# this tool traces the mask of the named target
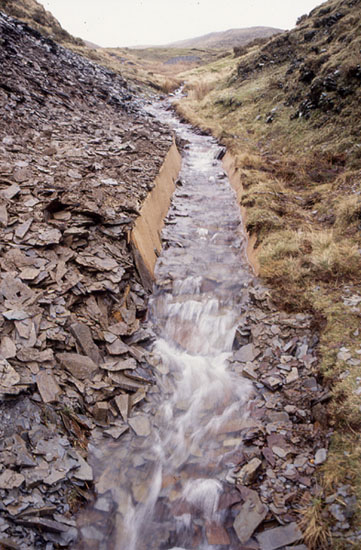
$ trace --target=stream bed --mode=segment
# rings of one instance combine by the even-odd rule
[[[286,413],[284,405],[305,397],[295,388],[303,384],[300,371],[310,369],[315,359],[312,353],[317,340],[312,335],[309,318],[305,315],[291,317],[275,311],[269,304],[266,290],[259,287],[246,258],[246,239],[236,198],[219,159],[222,150],[213,138],[196,132],[190,125],[179,122],[171,110],[158,104],[149,107],[150,112],[169,125],[183,142],[182,168],[162,234],[163,250],[156,264],[156,283],[149,303],[148,326],[155,337],[149,353],[149,363],[156,380],[146,394],[146,398],[129,418],[126,402],[122,413],[130,428],[119,441],[91,445],[92,465],[96,474],[96,501],[79,522],[81,538],[78,548],[93,550],[238,550],[242,548],[269,550],[283,547],[302,539],[286,495],[298,496],[308,490],[314,466],[309,460],[316,441],[309,415],[292,403]],[[269,466],[258,494],[249,487],[261,470],[264,457]],[[267,516],[271,526],[248,546],[243,546]],[[309,405],[321,391],[313,377],[306,392]],[[293,422],[306,424],[305,437],[292,433]],[[290,394],[282,396],[274,392],[284,386]],[[255,364],[262,351],[265,361]]]

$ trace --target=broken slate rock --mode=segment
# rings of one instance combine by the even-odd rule
[[[62,366],[72,374],[76,378],[80,380],[91,379],[94,373],[99,369],[92,359],[86,356],[78,354],[72,353],[62,353],[57,355],[57,358]]]
[[[9,490],[20,487],[24,481],[25,479],[23,475],[9,469],[6,469],[0,476],[0,489],[5,489]]]
[[[129,347],[123,342],[118,338],[111,344],[106,345],[107,349],[107,350],[110,355],[121,355],[126,353],[129,351]]]
[[[1,341],[0,350],[0,355],[5,359],[14,358],[16,355],[16,346],[13,340],[7,336],[4,336]]]
[[[255,536],[259,543],[262,550],[276,550],[285,546],[301,540],[303,535],[295,522],[293,522],[286,526],[283,526],[272,529],[267,530],[260,534]]]
[[[19,185],[15,184],[14,184],[1,191],[0,194],[2,197],[9,200],[13,198],[19,193],[21,189],[20,189]]]
[[[0,391],[3,391],[19,383],[20,379],[20,376],[15,370],[8,362],[5,358],[0,361]]]
[[[131,427],[138,436],[146,437],[146,436],[150,435],[151,429],[150,422],[147,416],[143,415],[137,415],[136,417],[130,418],[128,422]]]
[[[242,495],[244,499],[244,503],[241,510],[235,518],[233,526],[238,538],[242,544],[245,544],[251,537],[257,528],[265,518],[268,512],[268,507],[262,503],[256,491],[250,490],[243,488],[242,491]]]
[[[38,240],[37,244],[43,245],[58,244],[60,241],[62,237],[62,233],[57,229],[47,229],[43,230],[40,230],[40,231],[38,235]]]
[[[234,359],[242,363],[252,362],[259,354],[259,352],[254,348],[253,344],[248,344],[246,345],[241,347],[234,355]]]
[[[72,333],[81,349],[82,352],[93,360],[95,364],[99,365],[102,361],[102,359],[98,346],[94,343],[91,332],[90,328],[84,323],[79,322],[72,324],[70,328]]]
[[[0,224],[1,226],[6,228],[8,224],[8,215],[6,205],[2,203],[2,205],[0,202]]]
[[[78,459],[79,468],[75,471],[74,476],[76,478],[80,480],[87,481],[93,481],[94,476],[93,475],[93,470],[92,468],[81,455],[77,452],[76,451],[77,461]]]
[[[248,485],[254,481],[256,474],[262,463],[261,459],[253,458],[250,462],[243,466],[240,471],[237,475],[237,477],[242,485]]]
[[[121,394],[115,398],[115,402],[120,413],[125,422],[126,420],[127,422],[130,407],[129,396],[130,395],[125,394]]]
[[[59,396],[61,392],[61,389],[54,376],[50,371],[45,370],[37,373],[36,379],[38,390],[44,403],[49,403],[58,401]]]

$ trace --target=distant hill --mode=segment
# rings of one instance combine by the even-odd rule
[[[190,39],[179,41],[163,46],[169,48],[201,48],[224,49],[229,49],[234,47],[241,46],[260,38],[267,38],[284,31],[283,30],[269,27],[256,26],[256,27],[234,29],[230,29],[226,31],[216,32],[211,33]]]

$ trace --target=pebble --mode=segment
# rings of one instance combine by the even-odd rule
[[[320,449],[316,452],[315,459],[315,463],[316,465],[320,465],[324,463],[326,461],[327,457],[327,450],[323,448],[324,449]]]

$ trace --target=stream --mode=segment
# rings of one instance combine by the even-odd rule
[[[214,138],[199,134],[190,126],[180,122],[170,110],[161,105],[149,106],[150,112],[169,125],[185,143],[181,171],[162,235],[164,248],[156,266],[156,283],[149,305],[148,323],[156,336],[150,359],[157,382],[148,392],[145,404],[141,405],[130,422],[132,428],[117,442],[100,449],[93,449],[95,469],[98,473],[97,494],[94,510],[106,513],[113,520],[104,523],[102,535],[97,535],[97,549],[140,550],[239,549],[239,542],[232,528],[232,518],[229,513],[234,487],[234,473],[237,469],[242,442],[239,431],[247,426],[250,402],[253,393],[252,384],[232,367],[232,351],[240,317],[247,306],[249,285],[253,278],[246,256],[246,240],[235,195],[218,159],[221,149]]]

